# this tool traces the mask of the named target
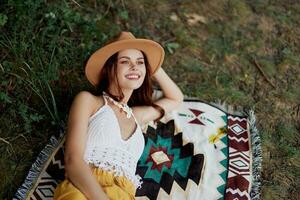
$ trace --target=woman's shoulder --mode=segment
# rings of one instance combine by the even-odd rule
[[[83,90],[78,93],[77,94],[75,97],[76,98],[87,98],[91,100],[97,97],[97,96],[88,91],[84,90]]]
[[[104,105],[104,101],[102,97],[102,95],[95,95],[88,91],[82,90],[84,91],[81,91],[75,96],[74,100],[83,106],[90,108],[93,112],[103,105]]]

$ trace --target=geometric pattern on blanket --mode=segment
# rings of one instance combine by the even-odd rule
[[[246,199],[250,199],[249,193],[251,180],[250,167],[251,154],[250,153],[249,137],[247,127],[247,120],[244,118],[229,116],[228,121],[229,157],[229,168],[227,184],[226,193],[226,199],[242,199],[242,200]]]
[[[182,190],[186,190],[189,179],[198,185],[200,180],[204,162],[204,154],[194,154],[194,145],[191,143],[187,143],[183,145],[182,134],[181,132],[175,134],[175,124],[174,120],[170,120],[166,123],[158,123],[156,129],[149,126],[146,133],[145,142],[146,142],[145,149],[138,163],[137,172],[143,179],[143,187],[137,191],[136,196],[146,196],[150,199],[157,199],[160,188],[161,188],[170,195],[173,184],[178,184]]]
[[[243,199],[259,199],[260,174],[260,164],[261,160],[260,143],[257,130],[255,128],[255,119],[253,111],[244,115],[238,115],[234,113],[228,113],[221,105],[203,102],[199,100],[185,100],[179,108],[167,114],[157,123],[151,122],[143,128],[143,132],[145,140],[145,147],[142,155],[138,162],[136,173],[142,177],[143,184],[136,192],[136,199],[170,199],[174,200],[191,199],[215,200],[228,199],[236,200]],[[23,184],[17,192],[14,199],[52,199],[54,190],[58,183],[64,179],[64,147],[65,137],[62,133],[60,138],[51,137],[50,142],[40,154],[31,169]]]

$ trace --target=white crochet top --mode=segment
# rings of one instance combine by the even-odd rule
[[[132,112],[132,116],[133,116],[136,123],[136,128],[134,133],[126,140],[122,139],[119,123],[117,118],[112,108],[108,105],[106,97],[102,96],[104,97],[105,104],[96,111],[89,119],[87,138],[86,146],[84,154],[84,159],[87,164],[91,163],[100,168],[114,173],[115,176],[124,176],[128,179],[134,184],[136,188],[140,188],[142,183],[140,176],[135,174],[138,160],[142,154],[145,144],[144,138],[142,132],[142,130],[135,117]]]

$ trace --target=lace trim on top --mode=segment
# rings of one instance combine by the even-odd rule
[[[115,177],[116,176],[124,176],[134,184],[136,188],[141,188],[143,183],[142,179],[138,174],[134,175],[133,175],[125,170],[120,166],[119,166],[116,164],[112,164],[108,162],[98,161],[97,162],[90,160],[87,161],[87,162],[92,164],[97,167],[102,169],[113,173]]]

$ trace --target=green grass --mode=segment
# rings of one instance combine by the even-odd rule
[[[254,107],[257,117],[257,123],[262,139],[263,156],[262,189],[262,199],[300,199],[300,157],[299,153],[300,139],[299,135],[300,129],[300,89],[300,37],[300,4],[276,0],[269,1],[257,0],[250,1],[242,0],[178,1],[165,0],[161,1],[113,1],[109,0],[97,1],[93,0],[85,1],[49,1],[35,0],[15,1],[7,0],[0,3],[0,153],[0,199],[11,199],[17,189],[23,181],[36,157],[52,135],[58,133],[59,127],[66,120],[70,104],[76,93],[84,89],[90,91],[90,86],[85,77],[83,68],[86,60],[91,53],[102,45],[112,36],[122,30],[129,30],[137,36],[155,39],[163,45],[166,51],[166,56],[163,67],[176,82],[186,95],[195,96],[207,101],[223,100],[232,105],[248,107]],[[201,21],[191,24],[189,14],[196,14],[203,17]],[[253,64],[254,60],[258,63],[264,74]]]

